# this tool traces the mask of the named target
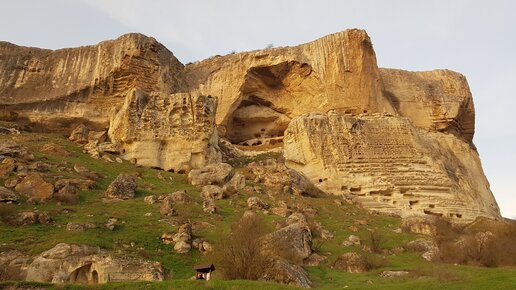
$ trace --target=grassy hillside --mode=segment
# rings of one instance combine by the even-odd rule
[[[102,175],[95,189],[80,191],[80,201],[76,204],[62,204],[52,201],[37,205],[21,202],[17,205],[2,206],[2,210],[13,212],[32,211],[47,212],[54,221],[49,225],[36,224],[18,227],[0,223],[0,250],[15,249],[34,255],[49,249],[61,242],[94,245],[123,254],[161,262],[166,273],[166,281],[157,283],[116,283],[98,286],[99,289],[291,289],[293,287],[262,282],[221,280],[215,271],[214,280],[205,282],[186,280],[193,275],[192,266],[197,263],[208,262],[210,258],[193,249],[187,254],[176,254],[170,245],[164,245],[159,238],[165,232],[175,232],[183,222],[190,221],[193,225],[193,235],[207,239],[214,244],[229,232],[231,223],[239,219],[246,208],[246,200],[251,194],[243,190],[230,198],[218,201],[219,213],[210,215],[203,212],[199,188],[189,185],[184,174],[178,174],[154,169],[137,167],[129,162],[118,163],[92,158],[82,152],[82,148],[58,134],[0,135],[0,139],[11,139],[27,147],[37,160],[51,165],[50,170],[42,174],[49,183],[62,178],[80,178],[72,169],[76,163]],[[419,253],[395,251],[407,242],[419,238],[414,234],[398,232],[401,222],[399,218],[370,214],[354,205],[335,201],[337,197],[329,196],[314,198],[275,193],[275,199],[295,203],[306,204],[318,211],[314,219],[335,236],[332,240],[325,240],[314,230],[314,247],[317,252],[327,257],[327,261],[318,267],[306,267],[315,288],[326,289],[359,289],[372,287],[386,289],[516,289],[516,268],[484,268],[427,262],[421,258]],[[352,251],[363,252],[362,246],[345,247],[341,244],[351,234],[359,236],[365,244],[369,243],[371,231],[375,231],[381,238],[381,247],[385,253],[373,255],[381,267],[363,274],[352,274],[333,269],[331,265],[339,255]],[[103,202],[102,195],[108,186],[122,171],[138,175],[138,188],[136,197],[130,200]],[[185,190],[195,202],[174,206],[179,215],[163,220],[159,213],[159,203],[149,205],[143,201],[145,196],[171,193],[177,190]],[[47,143],[53,143],[70,152],[70,157],[39,152]],[[65,230],[67,222],[92,223],[97,227],[81,232],[71,232]],[[408,276],[397,278],[383,278],[378,275],[382,270],[406,270],[411,272]],[[282,222],[284,218],[270,214],[263,216],[273,231],[276,224]],[[111,216],[118,219],[118,226],[112,231],[103,226]],[[84,289],[90,287],[78,285],[67,285],[58,289]],[[50,284],[19,283],[28,287],[37,285],[52,288]],[[251,161],[239,159],[234,164],[242,166]],[[271,203],[271,199],[264,193],[260,198]],[[1,185],[6,180],[0,179]]]

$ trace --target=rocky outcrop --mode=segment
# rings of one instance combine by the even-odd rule
[[[121,281],[163,281],[163,272],[160,264],[156,262],[148,262],[125,257],[119,257],[108,253],[97,247],[61,243],[35,257],[32,263],[28,266],[26,280],[31,281],[59,283],[83,283],[92,284]]]
[[[139,34],[126,34],[115,40],[105,41],[96,45],[56,50],[55,51],[30,47],[23,47],[0,41],[0,105],[7,110],[16,111],[19,115],[46,122],[60,118],[71,119],[83,119],[107,125],[113,108],[123,103],[124,99],[128,92],[137,87],[147,92],[159,91],[166,94],[178,91],[183,87],[183,66],[169,50],[152,38]]]
[[[123,159],[134,160],[137,164],[150,167],[156,167],[168,170],[184,171],[221,161],[221,156],[218,150],[218,137],[214,123],[216,103],[215,99],[193,93],[185,93],[168,95],[161,93],[148,94],[141,90],[134,90],[129,92],[121,108],[112,116],[109,131],[109,138],[121,148]]]
[[[353,116],[336,113],[321,114],[311,113],[293,120],[285,133],[285,159],[288,166],[301,172],[322,189],[335,194],[352,196],[366,208],[374,211],[403,216],[418,215],[437,215],[459,222],[470,222],[478,216],[500,217],[499,210],[482,170],[478,154],[470,144],[451,134],[423,131],[415,127],[408,118],[378,114],[372,115]]]

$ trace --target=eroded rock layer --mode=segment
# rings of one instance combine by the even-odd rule
[[[377,114],[354,116],[335,113],[311,113],[294,119],[286,131],[284,149],[287,166],[302,172],[321,188],[335,194],[351,195],[368,209],[380,212],[404,216],[429,214],[442,216],[454,220],[466,222],[472,221],[478,216],[499,216],[499,209],[489,189],[489,185],[483,173],[478,155],[470,145],[451,134],[424,131],[415,127],[408,118]]]

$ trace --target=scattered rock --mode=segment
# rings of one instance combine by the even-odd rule
[[[337,258],[332,267],[337,269],[351,273],[360,273],[365,272],[368,270],[366,262],[364,258],[359,254],[355,252],[350,252],[342,255]]]
[[[207,198],[203,200],[203,210],[204,212],[209,214],[213,214],[217,212],[217,207],[215,203],[215,200],[211,198]]]
[[[434,261],[438,260],[440,256],[440,252],[439,248],[437,244],[434,240],[422,238],[416,240],[408,242],[404,247],[408,250],[414,251],[422,253],[421,257],[428,261]]]
[[[18,177],[13,176],[6,179],[4,183],[5,187],[10,188],[14,188],[19,182],[19,181]]]
[[[89,131],[88,134],[88,143],[94,143],[96,144],[104,142],[107,140],[107,131],[103,130],[104,131]]]
[[[245,187],[245,184],[246,180],[244,175],[238,172],[233,175],[233,177],[223,186],[223,190],[225,194],[229,196],[238,193],[239,190]]]
[[[133,198],[135,195],[135,191],[137,187],[136,179],[132,175],[122,173],[111,183],[105,193],[105,197],[113,199],[124,199],[122,200]]]
[[[383,271],[378,275],[381,277],[386,278],[399,277],[404,276],[410,273],[407,271]]]
[[[175,203],[180,204],[191,202],[191,198],[184,190],[180,190],[174,192],[169,195],[170,199]]]
[[[105,226],[106,226],[106,228],[112,231],[114,230],[118,221],[118,219],[114,218],[109,218]]]
[[[51,165],[40,161],[36,161],[28,166],[29,169],[32,170],[40,172],[46,172],[50,170],[51,166]]]
[[[84,124],[80,124],[72,131],[69,137],[69,140],[78,144],[84,144],[88,143],[88,136],[89,130]]]
[[[172,240],[174,244],[174,249],[177,253],[182,254],[189,252],[192,246],[191,247],[192,239],[192,232],[191,225],[187,223],[182,225],[181,225],[177,233],[173,236]]]
[[[108,155],[104,155],[103,154],[102,159],[108,162],[114,162],[114,160]]]
[[[69,152],[61,146],[53,143],[48,143],[43,145],[40,151],[42,153],[53,155],[62,156],[71,156],[71,153]]]
[[[144,202],[148,204],[153,204],[157,202],[157,200],[156,196],[152,195],[148,195],[150,196],[145,196],[144,198]]]
[[[204,185],[201,192],[201,197],[204,199],[223,199],[225,196],[224,192],[222,188],[216,185]]]
[[[16,170],[16,162],[14,158],[10,157],[5,157],[0,164],[0,178],[6,178],[12,173]]]
[[[171,196],[169,195],[168,195],[161,201],[160,208],[160,214],[163,216],[171,216],[176,215],[176,212],[174,208],[174,202]]]
[[[190,184],[195,185],[217,185],[221,186],[225,184],[228,180],[234,168],[230,165],[225,163],[215,163],[211,164],[199,169],[194,169],[189,172],[188,176],[188,180]]]
[[[56,181],[54,185],[55,189],[59,190],[66,186],[72,186],[82,190],[94,189],[97,183],[93,180],[85,179],[61,179],[57,181]]]
[[[21,212],[17,214],[16,220],[16,224],[19,225],[28,225],[36,223],[38,220],[38,213],[32,211],[28,211],[26,212]]]
[[[25,158],[28,154],[27,149],[24,147],[11,140],[5,139],[1,139],[0,142],[0,155],[12,157],[16,158],[19,157]]]
[[[269,205],[257,197],[249,197],[247,200],[247,205],[249,210],[264,210],[269,208]]]
[[[307,266],[319,266],[327,260],[327,257],[324,256],[314,252],[309,257],[305,259],[304,264]]]
[[[361,244],[361,240],[358,236],[354,235],[350,235],[347,240],[346,240],[341,244],[344,246],[360,245]]]
[[[271,209],[272,213],[282,217],[287,217],[291,215],[292,214],[292,210],[285,201],[279,201],[275,207]]]
[[[4,187],[0,186],[0,203],[14,203],[18,202],[19,196],[14,192]]]
[[[64,186],[60,188],[57,192],[54,193],[53,198],[56,201],[65,203],[72,204],[77,202],[79,198],[77,187],[70,184],[65,184]]]
[[[48,214],[46,213],[39,213],[38,216],[38,222],[41,224],[49,224],[52,220]]]
[[[54,187],[52,184],[48,183],[43,179],[39,173],[29,173],[20,183],[16,185],[15,190],[19,193],[30,198],[37,199],[35,200],[43,201],[51,198],[54,192]]]
[[[173,238],[174,238],[174,234],[173,233],[165,232],[167,233],[163,233],[161,237],[162,243],[166,244],[170,244],[174,243]]]
[[[95,224],[91,223],[87,223],[83,224],[70,222],[68,224],[67,222],[66,229],[68,231],[77,231],[75,232],[83,231],[96,228]]]
[[[292,213],[286,220],[286,222],[288,225],[297,224],[301,224],[308,225],[308,223],[307,219],[305,215],[299,212],[294,212],[296,213]]]

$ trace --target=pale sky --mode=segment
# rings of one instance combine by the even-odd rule
[[[516,219],[516,112],[516,98],[513,86],[516,82],[516,58],[514,54],[516,47],[516,1],[491,0],[487,1],[464,0],[420,1],[382,1],[282,0],[186,0],[182,1],[146,0],[0,0],[0,39],[21,45],[55,49],[93,44],[106,39],[112,39],[129,32],[138,32],[154,37],[166,46],[184,63],[202,59],[218,54],[264,48],[269,44],[276,46],[298,45],[347,28],[365,28],[373,41],[379,66],[413,70],[425,70],[445,68],[463,73],[467,78],[474,97],[476,112],[476,131],[474,139],[493,192],[504,216]]]

